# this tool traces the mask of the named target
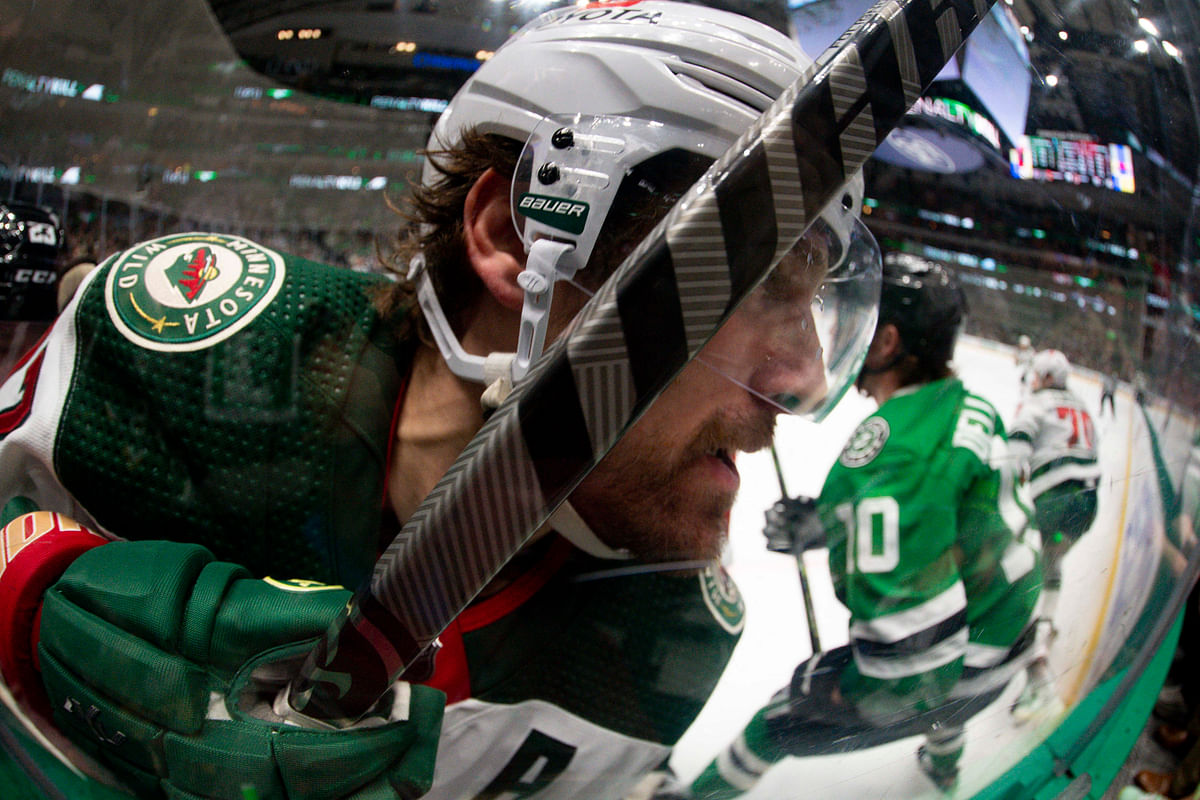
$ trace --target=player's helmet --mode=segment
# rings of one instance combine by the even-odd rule
[[[1034,376],[1039,379],[1044,387],[1061,388],[1066,388],[1070,367],[1068,359],[1061,351],[1051,349],[1041,351],[1035,355],[1032,364],[1032,371]]]
[[[967,307],[965,295],[955,275],[939,263],[909,253],[891,252],[884,259],[879,318],[879,324],[894,324],[898,330],[906,352],[916,357],[922,366],[932,370],[944,368],[952,358],[957,337],[965,318]]]
[[[1031,338],[1027,335],[1023,334],[1018,337],[1018,347],[1022,349],[1027,349],[1031,347],[1032,343]]]
[[[58,261],[64,246],[63,230],[57,215],[43,206],[10,201],[0,203],[0,320],[52,320],[57,312],[57,275]]]
[[[559,8],[539,16],[506,42],[460,89],[434,127],[428,147],[432,153],[455,146],[466,129],[501,135],[527,144],[513,182],[513,218],[528,251],[541,239],[570,242],[571,250],[556,257],[550,271],[554,280],[569,279],[586,265],[615,195],[633,168],[661,154],[678,150],[716,160],[813,62],[794,41],[769,26],[738,14],[692,4],[649,1]],[[863,181],[858,175],[822,214],[835,246],[834,261],[850,251],[854,237],[869,237],[859,218]],[[484,381],[485,365],[460,350],[428,286],[419,297],[446,361],[460,377]],[[585,210],[583,219],[562,220],[545,213],[522,212],[522,200],[541,195],[569,200]],[[421,180],[428,185],[439,177],[436,168],[427,160]],[[423,260],[418,255],[409,276],[418,277]],[[527,290],[526,311],[532,302]]]

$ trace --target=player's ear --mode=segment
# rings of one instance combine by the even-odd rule
[[[524,293],[517,283],[517,275],[524,269],[525,259],[524,247],[512,221],[510,203],[510,182],[490,167],[475,183],[469,191],[465,200],[463,224],[466,251],[472,266],[488,290],[503,306],[515,310],[521,310]]]
[[[884,361],[890,361],[896,356],[903,352],[903,342],[898,329],[893,323],[884,323],[877,328],[870,350]]]

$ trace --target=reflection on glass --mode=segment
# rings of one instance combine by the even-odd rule
[[[1052,8],[1025,1],[998,4],[864,168],[864,194],[856,210],[892,265],[932,264],[952,275],[965,294],[961,331],[948,354],[952,372],[869,398],[888,360],[866,349],[888,320],[875,327],[863,283],[820,287],[811,303],[813,272],[783,285],[805,299],[798,305],[775,300],[786,267],[763,284],[732,319],[751,323],[735,345],[770,356],[749,360],[716,344],[703,355],[675,396],[645,413],[664,466],[677,454],[667,433],[690,425],[688,415],[747,388],[778,408],[812,415],[822,382],[833,409],[820,409],[821,422],[784,415],[771,424],[710,428],[699,438],[704,480],[721,484],[721,502],[706,507],[668,491],[678,474],[659,469],[664,482],[618,481],[647,467],[629,460],[607,475],[630,496],[627,512],[583,494],[503,572],[523,578],[482,597],[443,638],[434,685],[449,698],[438,764],[455,768],[429,796],[1029,797],[1053,783],[1044,742],[1073,776],[1089,775],[1093,792],[1115,779],[1084,747],[1092,741],[1120,750],[1145,719],[1176,641],[1173,625],[1198,568],[1194,526],[1199,509],[1196,38],[1194,3],[1164,1]],[[93,265],[153,237],[178,236],[152,263],[197,292],[230,288],[228,316],[187,317],[186,302],[169,300],[157,312],[135,294],[120,313],[145,322],[153,348],[88,336],[108,314],[96,290],[71,310],[79,356],[101,365],[71,400],[90,409],[60,430],[64,444],[14,481],[12,463],[0,461],[14,495],[63,484],[53,509],[124,538],[199,541],[263,577],[343,581],[349,590],[371,572],[384,491],[400,519],[408,517],[433,486],[385,486],[375,464],[388,456],[392,407],[404,378],[385,335],[369,324],[340,327],[329,307],[367,320],[372,312],[358,288],[341,292],[323,265],[386,285],[378,250],[389,257],[400,224],[387,202],[404,203],[423,168],[419,152],[457,88],[538,10],[520,3],[304,4],[277,17],[275,9],[240,2],[109,4],[102,10],[71,1],[11,9],[0,32],[0,429],[16,429],[33,403],[29,388],[67,363],[29,355]],[[105,744],[132,730],[91,712],[86,680],[54,712],[20,689],[22,677],[4,673],[3,739],[17,785],[50,795],[109,798],[111,775],[65,729]],[[728,4],[789,30],[811,56],[831,43],[869,5],[865,0]],[[288,305],[277,337],[239,337],[237,318],[257,302]],[[628,529],[651,517],[662,532],[658,551],[638,550],[638,537],[602,538],[583,519]],[[484,712],[526,703],[547,714],[524,726],[488,728]],[[978,414],[965,420],[957,450],[927,431],[964,403]],[[314,637],[349,593],[336,588],[307,607]],[[71,534],[69,521],[7,530],[5,558],[51,527]],[[187,376],[159,371],[149,354],[180,346]],[[678,167],[672,199],[698,174],[695,163],[638,176],[648,186]],[[331,396],[346,407],[345,427],[321,428],[320,411]],[[560,283],[559,302],[576,307],[600,285]],[[460,405],[483,423],[475,396],[441,393],[423,399]],[[354,345],[369,355],[361,368],[340,374],[333,365]],[[886,455],[879,420],[885,420],[896,474],[870,471]],[[656,183],[630,220],[663,210]],[[529,492],[537,477],[505,470],[512,493]],[[215,350],[186,350],[213,330],[228,338]],[[649,227],[633,229],[608,257],[620,258]],[[925,481],[924,501],[886,482]],[[787,365],[792,375],[783,388],[758,385]],[[249,449],[231,430],[268,432]],[[275,289],[271,252],[292,281]],[[457,453],[474,429],[444,434]],[[671,539],[686,518],[705,532]],[[221,764],[200,760],[195,787]],[[998,681],[964,691],[989,667]],[[721,563],[697,568],[695,545]],[[99,520],[130,517],[129,527],[107,528]],[[1110,723],[1132,713],[1134,722],[1119,732]],[[614,374],[614,397],[633,390]]]

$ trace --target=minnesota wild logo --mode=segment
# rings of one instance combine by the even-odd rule
[[[168,276],[183,290],[186,300],[191,303],[209,281],[215,279],[219,274],[216,268],[216,256],[210,247],[197,247],[191,254],[182,255],[167,271]]]
[[[343,586],[335,584],[327,584],[305,579],[276,579],[267,575],[262,581],[276,588],[288,591],[301,593],[337,590],[344,590]]]
[[[106,302],[110,319],[126,338],[145,348],[163,351],[186,351],[202,349],[222,341],[250,323],[271,302],[282,284],[285,272],[281,255],[240,237],[218,234],[191,233],[172,235],[145,242],[120,255],[112,264],[106,282]]]

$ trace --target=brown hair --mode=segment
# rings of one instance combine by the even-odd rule
[[[386,317],[408,312],[415,304],[415,287],[405,277],[410,259],[422,251],[432,283],[450,324],[457,327],[485,288],[469,264],[463,236],[463,209],[468,191],[490,167],[506,178],[514,174],[523,144],[503,136],[468,129],[453,148],[423,153],[437,176],[430,184],[415,185],[405,207],[393,207],[407,223],[397,238],[393,252],[383,260],[387,268],[401,277],[376,303]],[[594,292],[711,162],[710,158],[681,150],[670,150],[654,156],[631,170],[623,179],[586,268],[575,279]],[[428,333],[423,322],[417,330]]]
[[[398,235],[391,253],[382,259],[389,270],[398,275],[398,280],[380,299],[377,305],[386,317],[409,311],[415,305],[415,286],[406,277],[410,260],[419,252],[424,253],[431,280],[447,317],[455,326],[483,291],[482,282],[470,267],[463,237],[463,210],[467,194],[478,179],[490,168],[505,176],[513,174],[523,144],[499,135],[479,133],[472,129],[463,132],[460,143],[452,149],[423,151],[424,156],[437,175],[433,182],[414,184],[405,206],[391,205],[406,223]]]

